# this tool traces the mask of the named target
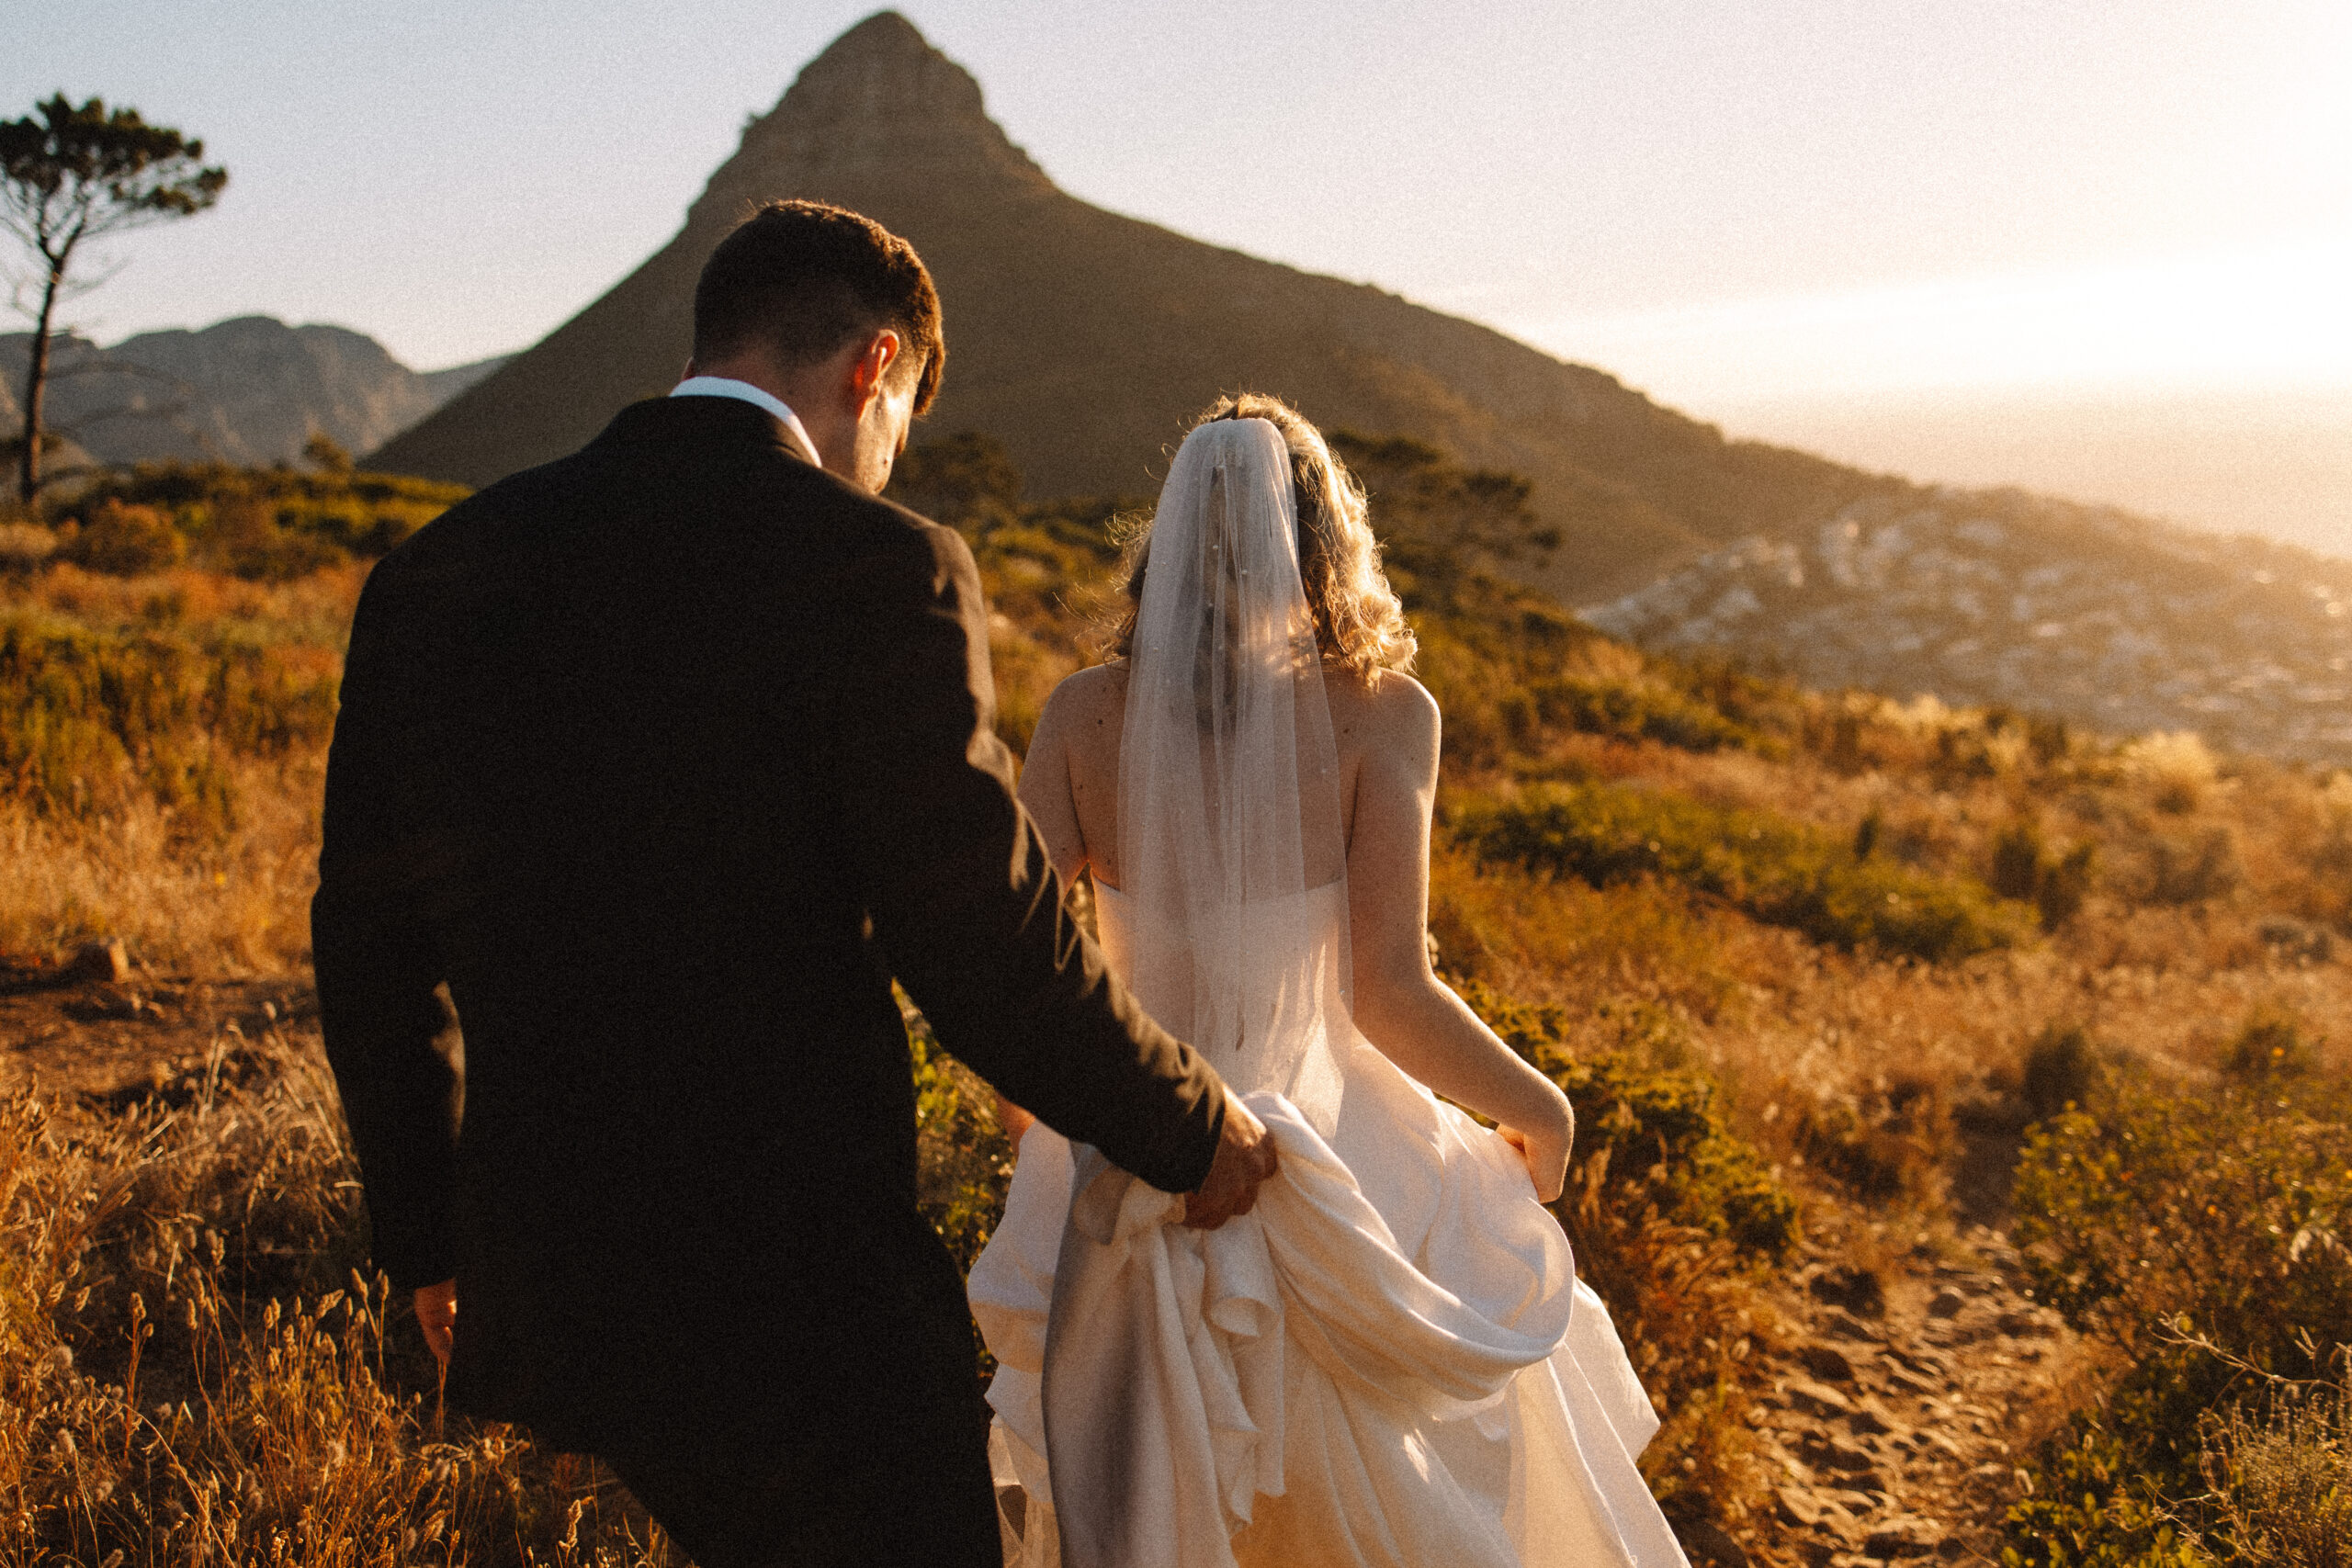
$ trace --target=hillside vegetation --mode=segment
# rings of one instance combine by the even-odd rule
[[[1577,1160],[1557,1213],[1668,1421],[1644,1468],[1688,1539],[1765,1562],[1822,1564],[1897,1537],[1865,1517],[1950,1506],[1951,1540],[2034,1562],[2321,1562],[2343,1482],[2344,1203],[2352,1178],[2340,1053],[2352,1030],[2352,778],[2213,752],[2190,736],[2095,737],[2036,714],[1804,689],[1716,662],[1645,655],[1589,629],[1511,577],[1557,547],[1523,479],[1463,468],[1416,440],[1342,438],[1367,487],[1447,722],[1430,927],[1446,976],[1577,1104]],[[664,1552],[604,1474],[505,1431],[443,1418],[414,1331],[369,1280],[349,1151],[304,1010],[203,1010],[198,982],[238,977],[300,994],[322,765],[345,629],[367,561],[455,493],[348,471],[325,449],[310,471],[145,468],[0,529],[0,938],[10,995],[41,996],[82,942],[126,937],[137,964],[129,981],[57,995],[153,1033],[153,1066],[116,1080],[45,1077],[0,1115],[0,1553],[86,1561],[638,1562]],[[991,598],[1002,732],[1019,748],[1056,680],[1091,659],[1117,578],[1119,500],[1028,502],[1013,463],[989,440],[957,437],[910,454],[898,491],[970,538]],[[1849,1396],[1791,1380],[1791,1357],[1830,1367],[1809,1325],[1833,1295],[1855,1331],[1978,1263],[1985,1224],[2014,1235],[2018,1284],[2081,1337],[2064,1363],[1987,1325],[1979,1356],[2015,1364],[2016,1404],[1975,1418],[1917,1377],[1919,1416],[1797,1418]],[[982,1089],[915,1020],[926,1203],[967,1259],[992,1225],[1009,1156]],[[2009,1458],[1947,1496],[1907,1497],[1899,1472],[1939,1424]],[[1882,1474],[1815,1517],[1832,1473]]]

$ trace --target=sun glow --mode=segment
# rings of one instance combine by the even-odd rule
[[[2352,388],[2352,232],[2297,243],[2074,270],[1936,280],[1842,292],[1753,299],[1617,314],[1564,315],[1513,323],[1528,339],[1574,360],[1608,367],[1629,382],[1687,407],[1786,396],[1929,389],[2088,388],[2142,391]]]

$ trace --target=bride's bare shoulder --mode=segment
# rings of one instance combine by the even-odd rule
[[[1326,688],[1342,743],[1376,750],[1401,750],[1418,751],[1434,743],[1441,724],[1440,711],[1434,697],[1411,675],[1391,671],[1375,670],[1365,675],[1336,671],[1326,671]]]
[[[1059,682],[1050,694],[1039,724],[1041,733],[1050,727],[1055,732],[1068,738],[1082,737],[1105,728],[1115,735],[1123,719],[1127,674],[1125,660],[1081,669]]]

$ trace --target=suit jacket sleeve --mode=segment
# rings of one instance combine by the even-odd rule
[[[400,1289],[447,1280],[455,1272],[452,1219],[459,1084],[437,1041],[452,1019],[436,987],[443,978],[440,958],[425,921],[421,874],[434,857],[418,779],[413,775],[414,724],[402,716],[420,698],[403,688],[396,614],[386,604],[379,568],[356,613],[327,773],[320,886],[312,904],[312,947],[323,1036],[363,1176],[378,1264]]]
[[[1146,1016],[1072,920],[1037,830],[1015,799],[1012,756],[996,736],[985,604],[970,552],[953,532],[926,523],[850,570],[840,603],[849,634],[838,682],[842,806],[867,878],[867,908],[887,960],[948,1046],[1002,1091],[1066,1135],[1095,1145],[1115,1163],[1166,1191],[1192,1191],[1206,1178],[1224,1113],[1223,1086],[1211,1066]]]

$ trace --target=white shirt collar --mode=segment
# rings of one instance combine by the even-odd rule
[[[668,396],[700,396],[733,398],[758,406],[782,422],[810,462],[820,468],[823,465],[812,440],[794,411],[781,400],[759,387],[739,379],[709,376],[695,376],[679,383]]]

